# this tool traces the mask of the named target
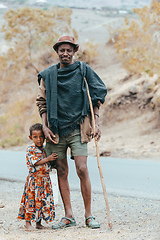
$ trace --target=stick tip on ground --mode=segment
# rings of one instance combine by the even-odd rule
[[[111,230],[113,227],[112,222],[109,222],[108,225]]]

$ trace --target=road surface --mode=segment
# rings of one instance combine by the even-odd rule
[[[142,197],[150,199],[155,199],[160,200],[160,189],[159,185],[160,181],[160,176],[159,172],[160,166],[160,161],[139,160],[129,159],[109,158],[101,157],[101,165],[103,173],[107,193],[117,195],[138,197],[140,198]],[[28,171],[25,161],[25,152],[15,151],[3,151],[3,149],[0,153],[0,179],[15,181],[21,181],[25,182]],[[102,192],[102,190],[98,167],[97,166],[97,159],[94,157],[88,157],[88,164],[89,172],[91,180],[92,187],[92,191],[97,192]],[[77,177],[73,160],[70,160],[68,155],[69,169],[69,180],[71,189],[80,189],[79,182],[79,178]]]

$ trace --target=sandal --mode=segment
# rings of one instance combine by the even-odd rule
[[[76,226],[76,222],[75,218],[71,218],[63,217],[59,223],[55,225],[52,226],[52,229],[61,229],[67,227]],[[66,219],[70,221],[70,223],[66,224],[63,222],[61,221],[64,219]]]
[[[91,216],[87,217],[89,218],[86,218],[85,222],[87,227],[94,229],[99,228],[100,228],[100,224],[99,223],[95,221],[95,217]],[[88,224],[87,222],[88,219],[92,219],[91,220]]]

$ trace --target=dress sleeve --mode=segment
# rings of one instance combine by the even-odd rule
[[[38,92],[36,100],[36,104],[38,108],[40,116],[43,116],[41,115],[45,112],[47,112],[46,99],[46,90],[44,82],[42,78],[40,79],[39,80],[40,84],[39,85]]]
[[[27,148],[26,155],[27,166],[29,167],[30,166],[34,166],[35,164],[36,163],[42,159],[42,153],[37,151],[36,150],[34,147],[31,146]]]

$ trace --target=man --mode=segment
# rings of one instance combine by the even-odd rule
[[[71,148],[71,158],[74,159],[76,168],[77,174],[80,179],[81,190],[85,208],[85,221],[87,227],[94,228],[99,228],[100,225],[91,214],[91,185],[87,165],[87,142],[91,141],[92,130],[90,126],[90,111],[86,84],[84,80],[84,75],[88,83],[94,110],[94,114],[96,127],[95,136],[98,141],[100,138],[101,134],[98,121],[100,104],[104,103],[107,90],[104,84],[97,74],[92,69],[89,65],[83,63],[83,65],[78,61],[73,62],[73,56],[78,50],[79,46],[71,36],[61,36],[53,47],[59,58],[59,63],[44,70],[38,74],[39,90],[36,102],[42,119],[43,129],[47,141],[46,146],[47,155],[48,155],[55,151],[58,155],[56,163],[59,187],[64,206],[65,215],[57,225],[53,225],[52,228],[55,229],[76,225],[76,221],[73,214],[71,205],[68,178],[67,147]]]

